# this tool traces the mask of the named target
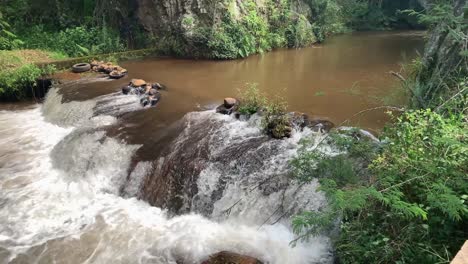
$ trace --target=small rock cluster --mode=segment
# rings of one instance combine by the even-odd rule
[[[140,102],[144,107],[149,106],[147,107],[155,106],[159,102],[161,98],[161,94],[158,90],[165,89],[165,86],[157,82],[153,83],[148,83],[141,79],[132,79],[130,83],[122,88],[122,93],[124,94],[137,95],[141,97]]]
[[[117,79],[119,79],[123,77],[128,73],[127,69],[123,68],[118,65],[114,65],[114,64],[110,62],[98,61],[92,61],[91,64],[91,70],[96,72],[100,72],[108,74],[110,78]]]
[[[275,116],[268,116],[266,124],[264,128],[266,133],[273,138],[279,139],[291,137],[293,128],[302,131],[306,126],[314,131],[324,133],[328,133],[335,126],[330,120],[315,118],[317,119],[310,119],[308,115],[300,112],[293,112]],[[238,100],[234,98],[225,98],[224,103],[216,108],[216,112],[221,114],[228,115],[234,114],[235,118],[240,118],[244,116],[238,112],[237,113],[240,104]],[[256,113],[263,116],[265,111],[260,110]]]

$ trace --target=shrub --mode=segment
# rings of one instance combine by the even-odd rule
[[[397,118],[394,125],[386,129],[383,135],[386,142],[380,151],[364,146],[355,153],[359,156],[365,151],[377,154],[368,167],[369,162],[359,163],[353,162],[349,142],[342,144],[348,150],[347,154],[330,157],[308,147],[303,148],[292,162],[295,174],[300,181],[309,181],[314,178],[319,178],[321,185],[320,189],[325,192],[329,205],[323,212],[305,212],[293,220],[294,230],[301,234],[300,239],[334,228],[336,219],[341,219],[339,226],[340,232],[334,239],[336,250],[341,263],[434,263],[447,262],[458,251],[468,234],[464,228],[468,223],[468,213],[467,202],[468,184],[466,180],[468,159],[467,136],[468,128],[462,113],[444,117],[430,110],[419,110],[408,112]],[[352,174],[359,170],[358,174]]]
[[[260,90],[258,88],[258,84],[248,84],[244,90],[239,91],[240,98],[239,113],[246,115],[252,115],[260,110],[266,106],[267,100],[265,96],[261,94]]]
[[[23,43],[15,34],[10,31],[11,27],[3,17],[2,13],[0,11],[0,50],[9,50],[19,48],[23,45]]]
[[[278,97],[275,100],[267,102],[265,108],[264,115],[262,120],[262,124],[263,128],[266,133],[274,138],[280,139],[291,135],[292,129],[291,121],[287,114],[287,105],[285,101]]]
[[[125,48],[118,35],[107,28],[92,28],[81,27],[69,28],[56,32],[48,32],[43,25],[37,25],[22,33],[26,48],[40,49],[60,52],[69,56],[74,57],[115,52],[124,51]]]
[[[26,87],[31,87],[35,86],[36,79],[42,75],[42,70],[38,67],[32,64],[26,64],[18,68],[6,70],[2,70],[0,73],[0,98],[16,98],[16,99],[24,97]]]

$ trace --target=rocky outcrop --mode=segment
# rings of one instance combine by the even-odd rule
[[[147,32],[157,40],[157,46],[167,53],[190,57],[200,57],[220,59],[229,59],[247,56],[251,54],[266,51],[277,47],[309,45],[315,41],[310,21],[311,11],[308,5],[302,0],[289,1],[288,5],[280,1],[273,1],[251,0],[247,1],[233,0],[216,1],[212,0],[164,0],[160,1],[148,0],[138,0],[137,15],[140,23]],[[245,19],[257,24],[249,26],[264,31],[261,35],[245,24]],[[268,17],[273,13],[284,13],[284,17],[276,18]],[[274,19],[282,20],[275,23]],[[275,26],[269,26],[272,22]],[[272,41],[274,35],[276,41]]]

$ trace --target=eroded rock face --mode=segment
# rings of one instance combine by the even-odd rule
[[[238,254],[231,252],[224,251],[219,253],[218,253],[210,257],[210,259],[203,262],[201,263],[204,264],[228,264],[226,263],[233,264],[264,264],[257,259],[247,256]]]
[[[138,6],[136,11],[139,23],[146,31],[157,39],[156,45],[168,53],[182,56],[193,57],[205,57],[221,59],[225,59],[227,57],[212,53],[213,47],[209,47],[207,40],[208,36],[212,30],[218,29],[223,22],[223,17],[228,13],[235,21],[239,21],[250,12],[244,6],[245,1],[237,0],[226,0],[222,1],[210,0],[137,0]],[[310,6],[302,0],[292,0],[289,7],[292,12],[297,15],[290,21],[291,24],[296,23],[298,17],[302,15],[307,18],[312,18]],[[257,13],[267,24],[270,19],[268,17],[268,11],[264,0],[255,0]],[[240,57],[230,54],[229,58]],[[307,23],[311,31],[312,29],[311,23]]]

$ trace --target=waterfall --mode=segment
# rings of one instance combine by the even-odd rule
[[[140,162],[129,172],[132,156],[141,146],[128,144],[122,140],[106,136],[105,126],[118,122],[119,115],[131,111],[139,110],[137,101],[133,98],[112,94],[81,102],[63,102],[59,92],[55,87],[49,93],[44,104],[20,111],[0,111],[0,263],[199,263],[212,254],[226,250],[255,257],[266,263],[332,263],[329,239],[322,235],[293,247],[289,244],[294,238],[290,225],[290,216],[302,210],[318,210],[325,205],[324,197],[316,191],[317,183],[299,185],[289,178],[288,161],[296,152],[300,138],[313,135],[311,131],[296,132],[293,138],[281,141],[268,139],[260,133],[257,116],[245,122],[216,114],[212,111],[190,113],[184,118],[185,128],[159,159],[152,162]],[[168,194],[178,186],[183,189]]]

